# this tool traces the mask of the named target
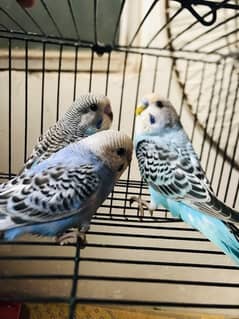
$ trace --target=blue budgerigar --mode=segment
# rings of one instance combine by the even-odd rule
[[[148,205],[143,201],[139,199],[140,207],[147,206],[151,213],[161,205],[171,212],[173,216],[183,219],[184,221],[201,232],[210,240],[215,244],[226,254],[228,254],[239,265],[239,250],[238,231],[235,225],[239,223],[239,212],[227,206],[216,197],[207,179],[192,145],[181,124],[178,115],[170,102],[156,94],[151,94],[143,99],[142,104],[136,109],[135,144],[136,154],[138,161],[140,171],[143,178],[148,184],[151,200]]]
[[[63,148],[70,143],[75,142],[83,138],[102,130],[106,130],[110,128],[113,118],[110,101],[105,95],[90,94],[90,93],[81,96],[75,100],[65,114],[39,138],[38,142],[34,147],[33,151],[29,158],[24,165],[24,170],[29,169],[34,165],[49,157],[52,154]]]
[[[3,231],[3,238],[7,240],[11,240],[20,235],[26,233],[36,234],[46,236],[56,236],[59,243],[66,243],[72,234],[64,232],[72,227],[80,227],[81,233],[85,233],[88,228],[93,215],[112,190],[116,182],[130,163],[132,154],[133,144],[130,138],[125,134],[121,132],[110,130],[99,132],[67,146],[40,163],[4,184],[0,190],[0,231]]]

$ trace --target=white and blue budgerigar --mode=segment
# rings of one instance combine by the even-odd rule
[[[72,233],[65,233],[70,227],[79,227],[81,235],[88,230],[91,218],[101,204],[112,190],[116,182],[130,163],[133,149],[133,144],[130,138],[125,134],[121,132],[110,130],[99,132],[67,146],[40,163],[4,184],[0,190],[0,231],[3,231],[3,238],[6,240],[12,240],[16,237],[22,234],[28,233],[46,236],[56,236],[59,243],[66,243],[72,237]]]
[[[112,123],[113,117],[110,100],[106,96],[89,93],[81,96],[75,100],[63,116],[41,136],[40,136],[37,144],[35,145],[32,153],[26,162],[23,169],[30,169],[30,168],[64,147],[70,143],[75,142],[82,138],[93,134],[99,131],[109,129]]]
[[[234,224],[239,224],[239,212],[227,206],[217,198],[211,188],[192,145],[181,124],[178,115],[170,102],[156,94],[152,94],[142,99],[142,104],[137,108],[136,113],[135,138],[134,141],[137,158],[141,175],[148,185],[151,199],[150,203],[146,205],[151,213],[161,205],[173,214],[173,216],[180,218],[193,227],[197,229],[221,249],[224,253],[228,255],[239,265],[239,250],[238,231]],[[140,209],[147,204],[139,199]]]

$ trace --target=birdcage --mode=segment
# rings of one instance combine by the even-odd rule
[[[238,92],[239,2],[235,0],[214,1],[194,0],[114,0],[59,0],[39,0],[31,7],[21,6],[18,1],[1,0],[0,8],[0,181],[9,179],[19,172],[39,136],[60,117],[75,98],[86,92],[97,92],[108,95],[111,100],[114,113],[113,128],[124,131],[133,137],[135,121],[134,109],[144,94],[154,91],[169,98],[176,108],[216,194],[229,205],[239,208],[239,103]],[[239,314],[239,278],[237,266],[197,231],[160,209],[152,217],[147,213],[140,219],[137,206],[130,206],[130,197],[134,195],[149,199],[148,191],[138,172],[137,160],[133,158],[131,165],[108,198],[94,216],[88,235],[88,243],[83,251],[77,243],[62,247],[49,238],[38,238],[28,235],[11,242],[0,241],[0,269],[1,275],[0,300],[5,301],[64,303],[69,305],[69,318],[73,318],[76,305],[85,303],[161,307],[192,308],[215,312]]]

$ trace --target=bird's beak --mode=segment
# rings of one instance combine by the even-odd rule
[[[137,107],[135,112],[136,116],[140,115],[146,107],[144,105],[141,105],[137,106]]]
[[[110,105],[107,104],[104,109],[104,113],[109,116],[109,117],[112,122],[113,119],[113,113],[112,113]]]

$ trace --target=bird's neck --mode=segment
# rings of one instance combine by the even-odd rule
[[[185,146],[185,144],[187,144],[189,140],[187,135],[182,128],[183,127],[178,126],[174,128],[175,129],[170,128],[155,132],[155,133],[148,134],[135,136],[134,141],[134,145],[136,146],[140,141],[145,140],[155,140],[156,143],[160,143],[164,145],[175,145],[175,146],[180,148]]]
[[[85,136],[84,131],[85,131],[85,127],[80,125],[80,121],[79,116],[74,118],[72,116],[68,116],[65,114],[64,118],[58,121],[58,129],[61,130],[62,133],[67,136],[72,136],[74,142],[78,138],[83,137]]]

